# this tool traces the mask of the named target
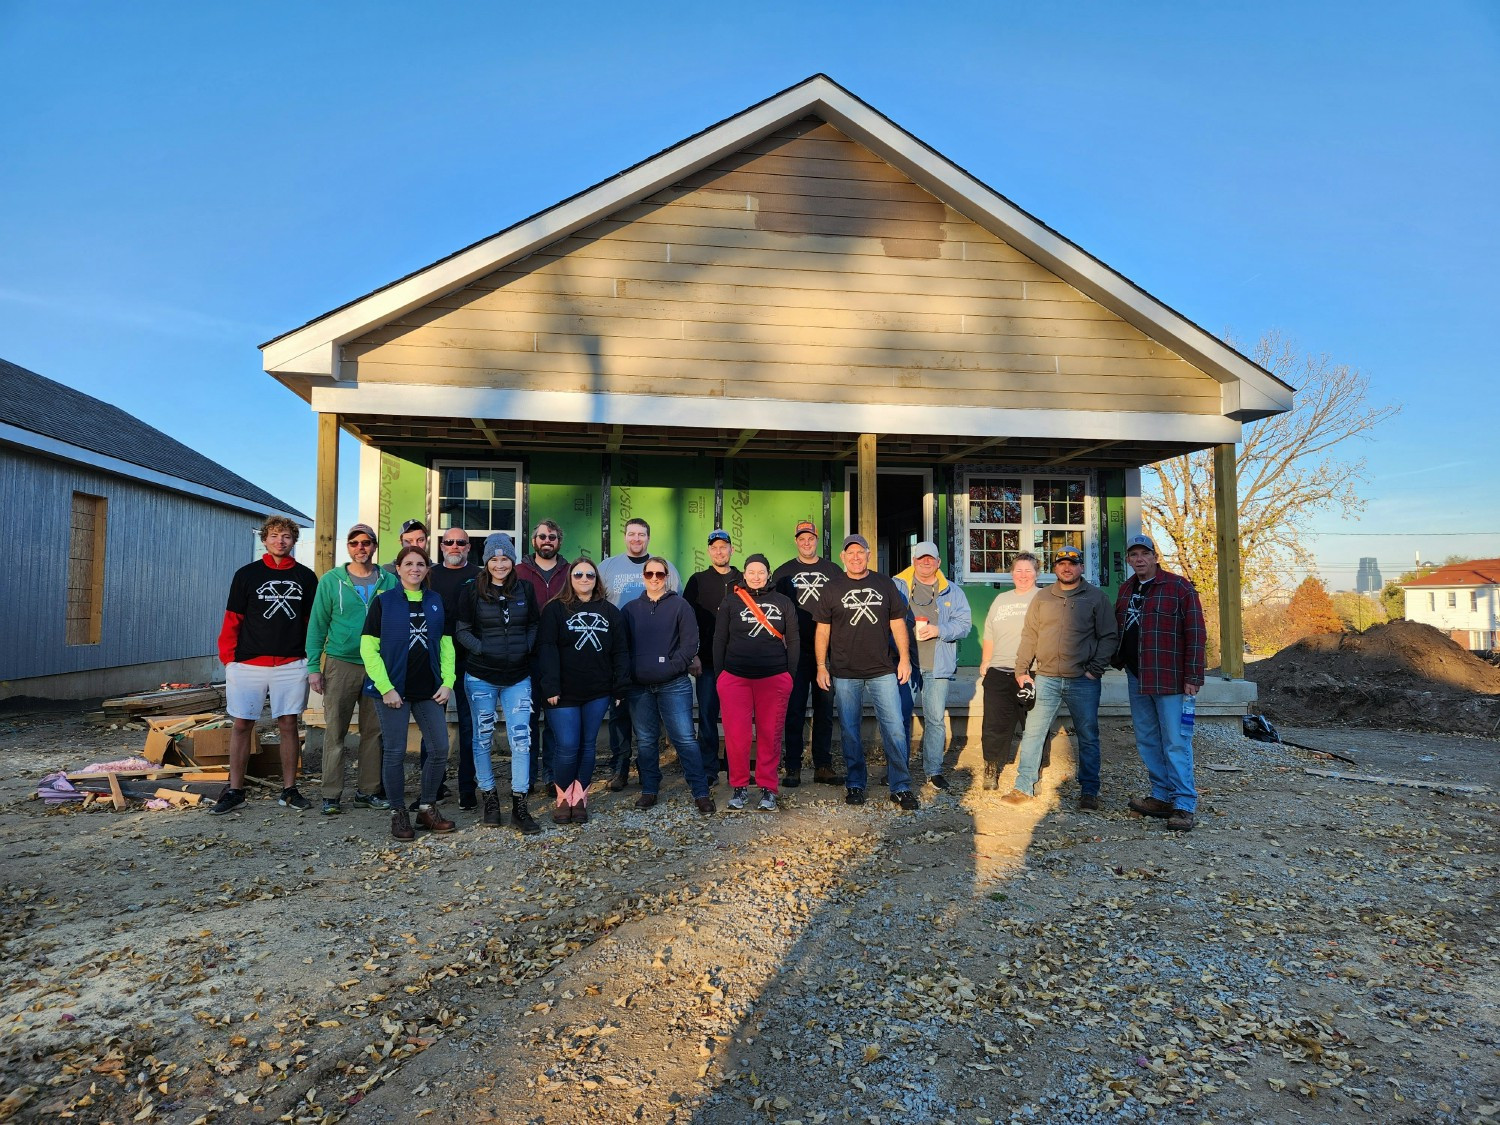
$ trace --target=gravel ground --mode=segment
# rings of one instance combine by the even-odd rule
[[[29,796],[45,771],[136,751],[140,734],[98,728],[71,714],[0,716],[0,823],[5,859],[0,1120],[205,1121],[781,1122],[1222,1121],[1488,1121],[1500,1111],[1494,909],[1497,743],[1409,734],[1370,746],[1371,762],[1354,766],[1205,724],[1198,730],[1200,829],[1176,836],[1124,809],[1144,779],[1125,724],[1105,722],[1105,809],[1077,812],[1068,751],[1057,746],[1038,803],[1018,811],[979,787],[973,751],[960,756],[947,795],[926,789],[921,813],[900,814],[877,788],[859,810],[822,785],[789,791],[783,812],[697,815],[676,782],[653,811],[633,810],[634,789],[595,798],[592,823],[525,838],[457,814],[461,831],[398,849],[386,839],[387,817],[367,810],[335,818],[285,812],[265,798],[222,820],[196,812],[47,811]],[[1306,766],[1485,785],[1481,793],[1382,786],[1310,776]]]

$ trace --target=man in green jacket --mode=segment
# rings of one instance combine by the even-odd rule
[[[375,794],[380,787],[382,755],[378,700],[363,692],[366,675],[360,652],[360,641],[369,604],[380,593],[400,585],[394,574],[372,563],[379,542],[371,526],[356,523],[348,532],[347,545],[350,562],[324,574],[317,585],[307,636],[308,686],[323,697],[325,732],[322,763],[322,809],[324,816],[342,813],[345,741],[355,703],[360,706],[358,772],[354,803],[358,807],[386,809],[390,804]]]
[[[1117,647],[1117,626],[1113,607],[1104,592],[1082,578],[1083,558],[1077,547],[1065,546],[1054,553],[1055,582],[1039,591],[1026,612],[1014,672],[1019,688],[1035,687],[1035,708],[1027,723],[1019,751],[1015,789],[1001,799],[1012,804],[1026,804],[1034,798],[1044,743],[1058,710],[1065,703],[1073,720],[1077,741],[1078,807],[1090,811],[1099,809],[1101,756],[1098,721],[1101,680]]]

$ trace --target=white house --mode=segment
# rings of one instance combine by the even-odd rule
[[[1431,625],[1448,633],[1453,640],[1471,650],[1491,650],[1497,647],[1497,638],[1500,634],[1500,557],[1445,565],[1432,573],[1404,585],[1406,617],[1411,620]]]

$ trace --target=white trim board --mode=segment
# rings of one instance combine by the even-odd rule
[[[1230,444],[1240,441],[1241,423],[1218,415],[875,404],[822,403],[768,399],[613,394],[399,384],[313,386],[312,410],[347,415],[390,415],[411,417],[513,419],[605,425],[696,428],[806,430],[815,432],[913,434],[984,439],[995,435],[1087,441],[1147,441]]]
[[[980,224],[1233,391],[1225,395],[1224,409],[1246,420],[1291,409],[1292,389],[964,171],[824,75],[816,75],[575,197],[262,345],[264,369],[274,375],[337,376],[339,345],[644,198],[804,116],[815,115],[869,148],[937,197]]]
[[[86,449],[4,423],[0,423],[0,444],[12,445],[32,453],[81,465],[118,476],[171,490],[259,516],[272,515],[286,516],[302,527],[311,527],[313,522],[293,512],[257,505],[245,498]]]

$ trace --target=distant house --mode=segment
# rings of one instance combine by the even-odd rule
[[[118,408],[0,359],[0,535],[16,559],[7,565],[6,597],[0,600],[0,697],[89,698],[155,687],[164,682],[201,682],[222,676],[215,645],[230,574],[255,551],[254,528],[267,514],[282,514],[307,527],[308,517],[230,471]]]
[[[1500,632],[1500,557],[1445,565],[1425,576],[1404,584],[1406,618],[1428,624],[1447,632],[1453,640],[1471,650],[1486,651],[1495,649]]]

